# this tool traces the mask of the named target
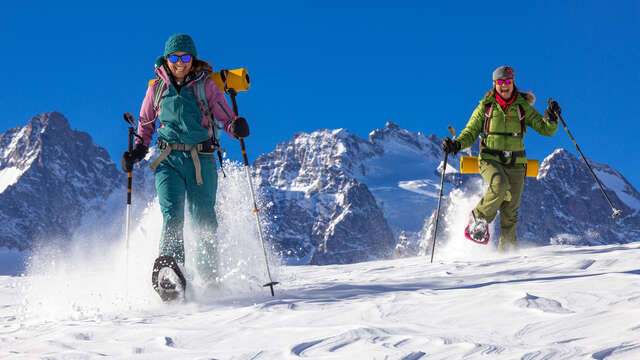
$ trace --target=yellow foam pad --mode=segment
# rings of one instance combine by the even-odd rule
[[[479,173],[479,162],[478,157],[472,156],[461,156],[460,161],[460,169],[461,173],[466,174],[472,174]],[[527,159],[527,165],[526,176],[533,177],[537,177],[539,170],[539,161],[534,159]]]

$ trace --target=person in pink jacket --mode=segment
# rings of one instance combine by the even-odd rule
[[[131,153],[125,152],[122,158],[122,167],[125,172],[131,170],[134,164],[146,156],[157,125],[157,147],[163,152],[150,164],[154,171],[156,187],[163,217],[163,226],[158,257],[155,262],[152,278],[154,288],[164,300],[172,300],[184,293],[186,282],[182,270],[185,260],[183,235],[185,200],[197,237],[197,273],[207,283],[215,282],[217,269],[216,242],[217,217],[214,211],[217,187],[217,168],[214,154],[219,145],[219,128],[224,129],[232,138],[246,138],[249,134],[248,122],[242,117],[237,118],[229,106],[223,93],[209,77],[213,70],[208,63],[198,58],[195,44],[190,36],[185,34],[175,34],[166,41],[164,54],[156,61],[156,74],[158,79],[149,86],[141,108],[135,147]]]

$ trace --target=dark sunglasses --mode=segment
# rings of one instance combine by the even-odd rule
[[[192,58],[192,55],[188,54],[183,54],[185,55],[170,55],[168,56],[168,60],[172,63],[177,63],[179,58],[183,63],[187,63],[191,62]]]
[[[496,82],[498,85],[506,84],[508,85],[512,83],[512,79],[500,79],[496,80]]]

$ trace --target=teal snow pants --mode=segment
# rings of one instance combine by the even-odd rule
[[[215,278],[217,268],[216,243],[215,234],[217,227],[217,220],[214,207],[216,199],[217,183],[217,171],[216,164],[213,154],[199,154],[203,184],[196,185],[195,168],[190,153],[182,151],[172,151],[168,157],[159,164],[155,171],[155,181],[160,205],[163,216],[163,225],[159,252],[160,256],[166,255],[174,257],[178,263],[185,265],[185,254],[183,233],[185,206],[185,198],[196,238],[196,263],[197,271],[203,279],[208,280]]]

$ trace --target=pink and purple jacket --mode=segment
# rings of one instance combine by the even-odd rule
[[[229,131],[231,123],[234,119],[234,114],[227,102],[222,91],[205,73],[200,73],[191,81],[182,88],[180,93],[189,87],[193,88],[193,95],[197,92],[196,85],[202,76],[207,76],[204,84],[205,94],[211,113],[222,126],[225,131],[233,138]],[[141,107],[137,131],[142,140],[136,137],[135,142],[149,147],[154,134],[156,130],[156,121],[159,117],[162,110],[162,103],[157,112],[154,109],[154,97],[157,86],[159,86],[160,81],[154,81],[148,88]],[[156,75],[165,82],[168,86],[172,86],[164,67],[157,67],[155,71]],[[213,129],[210,128],[209,121],[202,112],[201,127],[208,129],[209,137],[213,136]],[[160,122],[159,129],[163,129],[163,124]]]

